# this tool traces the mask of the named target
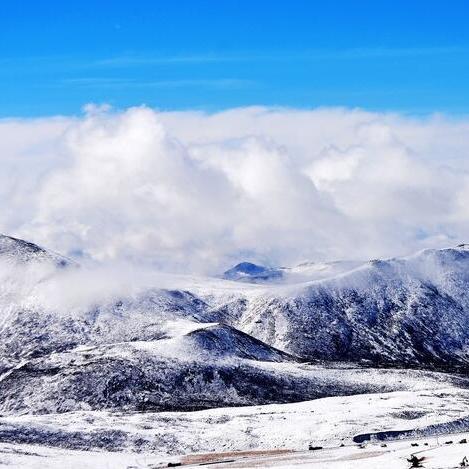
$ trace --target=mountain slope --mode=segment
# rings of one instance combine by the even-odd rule
[[[304,358],[314,358],[336,360],[354,360],[363,359],[379,364],[431,367],[467,368],[469,363],[469,300],[467,291],[469,286],[469,250],[464,247],[450,249],[424,251],[412,257],[370,262],[356,269],[334,277],[310,283],[298,288],[263,295],[253,299],[246,299],[244,307],[233,322],[237,327],[270,344]]]
[[[58,267],[65,267],[74,264],[74,262],[58,254],[53,253],[33,243],[12,237],[0,234],[0,260],[3,262],[8,261],[16,263],[32,263],[36,262],[45,263],[51,263]]]
[[[428,368],[443,368],[450,371],[469,370],[469,298],[469,250],[465,247],[425,251],[409,257],[375,261],[331,270],[330,275],[310,282],[294,284],[275,281],[256,284],[200,278],[155,276],[153,281],[129,290],[118,288],[102,295],[101,281],[105,285],[110,282],[107,272],[104,279],[85,269],[64,269],[53,254],[28,243],[4,238],[0,266],[2,278],[0,285],[1,324],[0,331],[0,411],[5,412],[58,412],[83,409],[188,409],[252,403],[287,402],[331,395],[383,391],[383,387],[364,378],[363,372],[345,377],[342,371],[328,378],[327,371],[300,363],[306,360],[324,360],[334,367],[340,362],[364,362],[368,365]],[[46,259],[46,275],[31,275]],[[89,297],[85,287],[89,282],[98,295]],[[387,389],[399,389],[399,382],[390,382]]]

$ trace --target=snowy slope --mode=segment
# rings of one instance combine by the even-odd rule
[[[59,267],[63,267],[74,264],[74,262],[60,255],[47,250],[33,243],[12,237],[0,234],[0,258],[2,262],[8,261],[15,263],[52,263]]]
[[[172,461],[191,461],[181,455],[196,453],[287,449],[302,452],[311,445],[337,449],[342,443],[353,455],[360,451],[355,439],[365,433],[383,435],[379,441],[388,444],[401,433],[408,454],[420,449],[411,448],[410,443],[421,437],[432,443],[435,437],[453,432],[469,432],[468,391],[430,381],[428,385],[416,384],[412,390],[379,394],[332,397],[294,404],[290,404],[213,409],[194,412],[124,413],[80,411],[66,414],[0,416],[0,441],[21,444],[46,444],[53,447],[80,450],[138,451],[141,457],[154,464]],[[103,462],[98,457],[92,467],[98,467]],[[453,439],[442,437],[442,442]],[[390,464],[386,467],[399,467]]]
[[[56,255],[29,243],[4,237],[0,266],[0,303],[1,307],[0,348],[0,409],[4,412],[58,412],[83,409],[181,409],[296,401],[334,395],[402,389],[400,382],[392,380],[384,387],[368,380],[364,373],[328,375],[328,371],[305,367],[300,361],[323,360],[331,362],[359,362],[369,365],[387,365],[433,369],[439,367],[452,371],[468,369],[469,319],[469,250],[465,247],[425,251],[409,257],[330,267],[327,276],[311,281],[253,284],[226,280],[156,274],[131,287],[124,280],[114,288],[114,277],[81,269],[64,269]]]
[[[275,287],[261,295],[244,297],[235,304],[234,314],[227,314],[225,305],[217,309],[220,315],[238,328],[274,346],[304,358],[336,360],[365,360],[378,364],[468,369],[469,324],[469,250],[463,246],[458,248],[424,251],[408,258],[372,261],[345,273],[304,284]]]
[[[291,357],[227,326],[211,325],[179,335],[156,340],[126,342],[79,347],[25,360],[0,376],[0,412],[4,414],[27,413],[58,413],[81,410],[98,410],[109,409],[127,411],[190,410],[201,408],[289,402],[331,396],[431,388],[452,385],[462,389],[469,387],[469,381],[456,376],[418,371],[364,369],[356,367],[324,366],[299,363]]]

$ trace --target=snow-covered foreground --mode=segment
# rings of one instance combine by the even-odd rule
[[[467,440],[469,434],[465,433],[450,434],[452,444],[446,444],[445,440],[434,438],[422,438],[409,441],[396,441],[384,444],[370,444],[364,447],[358,446],[347,446],[335,448],[327,448],[320,450],[267,455],[236,455],[228,456],[224,459],[231,462],[210,464],[211,467],[237,469],[258,467],[267,467],[287,469],[293,467],[310,467],[316,469],[400,469],[409,468],[410,464],[408,460],[412,454],[419,458],[423,458],[422,467],[429,469],[454,469],[459,468],[461,462],[465,456],[469,455],[469,446],[458,442]],[[188,465],[185,467],[198,467],[195,465]],[[412,445],[418,444],[418,447]]]
[[[330,469],[334,468],[349,469],[402,469],[410,467],[407,459],[413,454],[424,458],[423,467],[429,469],[457,469],[464,456],[469,456],[469,448],[467,444],[459,444],[464,439],[469,439],[469,433],[448,434],[453,442],[450,446],[443,440],[436,437],[413,439],[411,444],[409,440],[388,442],[384,448],[383,443],[375,443],[362,447],[357,445],[322,449],[318,451],[298,451],[267,454],[267,452],[251,453],[220,453],[206,459],[202,457],[194,464],[182,462],[181,467],[202,467],[207,465],[211,467],[236,469],[268,467],[277,468],[306,467]],[[52,469],[114,469],[161,468],[168,467],[168,463],[160,462],[158,458],[150,454],[73,451],[62,450],[32,445],[0,444],[0,464],[10,468],[38,469],[46,467]],[[413,447],[412,443],[418,443],[419,447]]]
[[[136,413],[78,412],[63,414],[9,416],[0,418],[0,440],[7,442],[0,445],[0,462],[11,467],[43,467],[92,468],[166,467],[169,462],[180,462],[184,464],[236,460],[227,467],[291,467],[297,465],[324,467],[336,467],[337,462],[342,461],[340,467],[408,467],[404,457],[421,449],[433,457],[432,464],[424,467],[453,467],[469,450],[469,445],[459,444],[464,435],[448,436],[449,434],[469,432],[469,390],[447,387],[439,387],[409,391],[325,398],[301,403],[235,408],[224,408],[193,412]],[[287,449],[295,453],[276,453],[267,456],[228,454],[234,451],[261,451]],[[222,454],[194,459],[192,453],[214,453]],[[307,451],[310,444],[325,448],[318,451]],[[366,448],[361,448],[357,440],[366,440]],[[443,445],[441,449],[433,449],[437,441]],[[96,450],[98,446],[119,451]],[[419,449],[410,444],[419,441]],[[454,445],[444,445],[451,439]],[[379,432],[398,432],[385,435]],[[387,447],[381,446],[385,440]]]

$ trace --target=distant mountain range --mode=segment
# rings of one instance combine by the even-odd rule
[[[400,379],[377,383],[361,371],[359,380],[356,374],[329,369],[327,363],[336,368],[360,365],[463,371],[469,370],[469,249],[466,245],[440,250],[426,250],[409,257],[363,262],[306,263],[294,268],[268,268],[245,262],[225,272],[222,279],[181,276],[155,276],[155,285],[88,304],[48,301],[65,295],[64,285],[72,284],[80,294],[80,281],[87,278],[87,270],[66,258],[23,240],[2,236],[0,240],[0,304],[1,308],[0,347],[0,412],[60,412],[71,410],[114,408],[131,409],[184,409],[304,400],[322,396],[405,389],[414,372],[387,371]]]

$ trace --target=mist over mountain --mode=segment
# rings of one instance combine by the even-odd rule
[[[289,402],[328,396],[407,389],[411,380],[425,379],[421,372],[409,371],[403,377],[380,381],[370,372],[357,380],[353,366],[391,367],[388,373],[398,376],[401,368],[454,372],[467,371],[469,366],[469,301],[466,294],[469,283],[469,250],[466,245],[438,250],[426,250],[408,257],[357,263],[304,264],[295,268],[268,269],[248,263],[239,264],[229,273],[230,281],[217,278],[156,274],[136,280],[127,289],[109,288],[109,274],[70,264],[63,258],[29,242],[2,235],[0,244],[2,326],[0,333],[1,410],[8,413],[20,411],[34,413],[108,409],[158,410],[189,409],[256,403]],[[86,277],[91,278],[94,289],[87,290]],[[338,363],[352,368],[334,371]],[[269,275],[265,272],[284,272],[285,276]],[[441,379],[427,375],[426,380]]]

